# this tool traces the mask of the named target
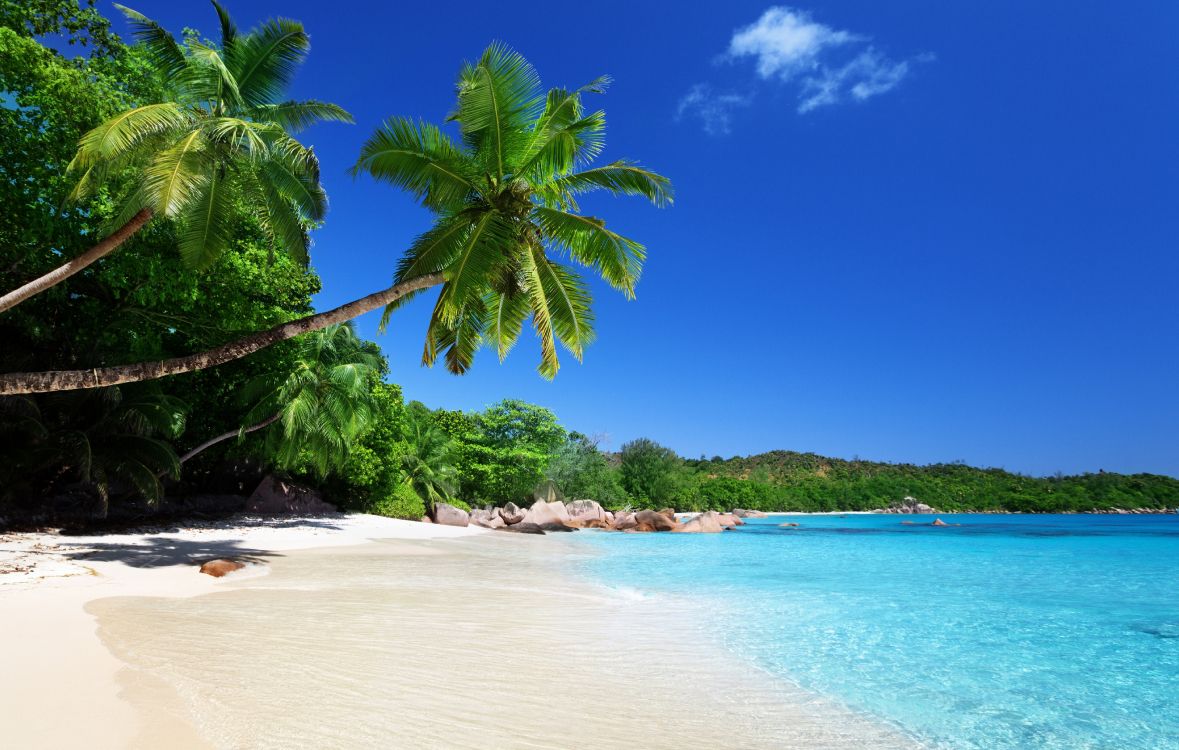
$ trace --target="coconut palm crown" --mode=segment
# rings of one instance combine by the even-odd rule
[[[579,359],[594,336],[590,291],[579,271],[562,260],[593,270],[612,286],[632,298],[645,256],[644,246],[607,228],[603,220],[579,213],[578,197],[593,190],[645,197],[658,207],[672,203],[670,180],[632,162],[618,161],[591,167],[604,147],[605,119],[602,111],[586,112],[581,97],[604,92],[610,80],[603,76],[576,90],[543,89],[535,70],[523,57],[502,44],[492,44],[477,62],[464,65],[457,83],[457,107],[448,120],[457,123],[462,138],[454,140],[435,125],[398,117],[387,120],[366,142],[354,170],[409,191],[437,217],[431,229],[417,238],[397,267],[397,282],[440,271],[445,277],[428,326],[422,363],[432,366],[441,352],[451,373],[465,373],[480,345],[494,346],[502,360],[517,340],[529,315],[540,340],[542,356],[538,371],[548,379],[558,372],[557,341]],[[386,308],[383,322],[410,294]]]
[[[243,390],[243,398],[254,403],[245,423],[274,424],[267,432],[268,447],[277,465],[283,468],[295,468],[306,464],[321,478],[346,462],[352,444],[373,425],[376,408],[370,383],[382,373],[384,361],[374,345],[361,339],[350,323],[331,326],[299,336],[292,369],[288,372],[263,374],[250,381]],[[247,427],[238,433],[244,436]]]
[[[233,197],[243,198],[277,248],[305,262],[307,250],[306,223],[324,218],[327,197],[319,183],[319,167],[315,153],[290,135],[321,120],[352,122],[351,116],[337,105],[316,101],[287,101],[282,95],[309,49],[309,39],[300,23],[283,18],[269,20],[246,33],[239,33],[224,7],[212,0],[220,21],[221,41],[215,45],[190,36],[183,46],[157,23],[132,9],[116,5],[129,19],[135,38],[146,50],[153,69],[163,78],[167,100],[143,106],[113,116],[83,136],[70,169],[80,178],[69,200],[77,203],[95,191],[108,174],[127,166],[140,166],[136,188],[126,199],[114,225],[122,225],[143,210],[178,220],[179,250],[186,263],[198,268],[211,264],[231,240]]]

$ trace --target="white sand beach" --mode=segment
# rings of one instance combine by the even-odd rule
[[[0,565],[19,566],[39,557],[32,570],[0,574],[0,658],[6,666],[0,697],[6,741],[21,748],[519,747],[716,748],[720,747],[911,748],[911,741],[892,730],[767,676],[708,640],[694,616],[694,603],[599,587],[565,575],[563,560],[590,553],[570,535],[528,537],[354,515],[329,518],[228,522],[151,534],[117,534],[89,537],[6,535],[0,542]],[[221,555],[255,562],[221,580],[197,573],[197,563]]]

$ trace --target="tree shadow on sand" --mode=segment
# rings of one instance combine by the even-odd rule
[[[172,566],[198,566],[208,561],[220,558],[231,558],[239,561],[261,563],[264,559],[284,556],[278,553],[243,546],[240,540],[229,539],[189,540],[170,537],[151,537],[139,543],[126,542],[76,543],[61,543],[62,555],[68,559],[81,562],[89,561],[118,562],[137,568],[152,568]]]

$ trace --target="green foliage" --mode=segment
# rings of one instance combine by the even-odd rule
[[[392,486],[388,492],[382,494],[365,508],[366,512],[389,517],[416,520],[420,519],[426,515],[426,509],[422,499],[412,486],[406,483],[397,483]]]
[[[68,172],[77,180],[68,197],[71,203],[84,204],[116,175],[130,171],[136,178],[119,192],[121,206],[106,229],[119,227],[144,207],[158,216],[175,219],[177,247],[188,266],[205,269],[231,244],[236,205],[246,205],[269,242],[303,263],[307,257],[306,226],[324,217],[327,199],[319,183],[319,165],[314,153],[288,134],[319,119],[352,121],[341,108],[319,102],[284,102],[281,97],[310,46],[300,23],[282,19],[269,21],[245,34],[239,33],[221,6],[214,3],[221,20],[221,43],[215,46],[190,35],[182,45],[151,19],[120,5],[139,43],[139,51],[159,85],[159,96],[109,117],[81,136]]]
[[[0,462],[0,506],[16,507],[45,492],[73,483],[92,490],[99,503],[93,513],[104,518],[112,495],[131,494],[145,498],[149,503],[157,503],[163,494],[161,475],[179,475],[179,461],[169,441],[184,431],[186,405],[181,400],[149,388],[128,389],[112,388],[63,394],[52,410],[42,411],[36,399],[25,397],[0,399],[0,445],[4,446],[5,461]]]
[[[176,252],[177,226],[166,218],[152,223],[118,252],[0,317],[0,371],[60,369],[159,359],[219,345],[244,334],[310,313],[310,297],[319,290],[319,277],[284,254],[275,255],[253,208],[244,199],[233,201],[226,216],[232,227],[228,247],[204,275],[187,274]],[[83,211],[59,211],[71,184],[64,176],[81,135],[115,113],[165,96],[142,47],[124,48],[86,8],[70,2],[36,4],[37,8],[55,7],[63,15],[55,20],[29,15],[7,24],[27,4],[1,6],[6,24],[0,27],[0,88],[8,93],[0,112],[0,203],[0,289],[11,289],[46,272],[92,245],[119,208],[111,196],[126,193],[134,175],[116,173]],[[2,400],[0,407],[0,455],[6,456],[0,480],[8,506],[44,504],[45,498],[106,495],[112,503],[137,497],[158,498],[156,475],[172,473],[175,454],[171,446],[192,447],[242,420],[239,394],[246,382],[263,373],[289,372],[297,345],[288,343],[225,366],[148,386]],[[188,411],[184,431],[125,431],[123,417],[108,405],[141,403],[152,394]],[[223,444],[185,465],[184,479],[196,488],[226,456],[264,458],[256,441],[241,445]],[[69,32],[92,49],[91,57],[69,59],[29,38],[31,33]],[[65,435],[88,435],[91,470],[87,472],[80,439],[62,440]]]
[[[505,400],[482,412],[470,414],[444,411],[435,412],[432,417],[435,424],[455,441],[454,462],[461,483],[458,495],[477,504],[516,502],[525,502],[538,483],[545,478],[544,471],[565,438],[565,432],[552,412],[542,407],[514,400]]]
[[[486,343],[503,359],[519,337],[529,316],[542,344],[541,375],[551,379],[558,371],[557,341],[580,360],[594,336],[590,290],[579,272],[553,259],[560,254],[591,270],[631,297],[646,253],[642,245],[607,229],[603,220],[577,213],[576,195],[595,190],[641,196],[660,206],[671,203],[671,188],[668,179],[625,161],[586,170],[604,147],[604,113],[584,111],[582,94],[603,93],[608,79],[601,78],[576,91],[552,89],[544,93],[535,70],[522,56],[501,45],[491,45],[477,62],[465,65],[459,75],[457,105],[450,119],[458,124],[462,139],[455,141],[438,127],[404,118],[390,118],[368,139],[354,168],[411,193],[437,217],[434,226],[415,241],[397,269],[398,282],[439,271],[445,275],[427,331],[422,363],[432,366],[441,353],[450,372],[462,374],[471,366],[476,350]],[[496,477],[494,495],[513,494],[518,488],[514,479]],[[389,315],[405,298],[384,311]]]
[[[295,352],[289,371],[268,373],[251,380],[243,391],[244,398],[254,405],[243,421],[242,429],[277,416],[277,423],[265,429],[267,448],[277,467],[288,469],[309,469],[322,479],[332,470],[345,465],[352,447],[375,421],[377,405],[374,401],[372,383],[384,368],[384,361],[373,346],[357,337],[351,324],[341,324],[304,334],[295,340]]]
[[[622,485],[619,471],[610,465],[608,458],[599,450],[596,442],[581,433],[571,432],[564,444],[559,447],[549,463],[545,473],[547,479],[552,480],[566,497],[574,499],[592,499],[610,508],[622,507],[628,500],[628,496]]]
[[[353,444],[343,469],[335,473],[327,483],[330,496],[340,507],[389,515],[376,509],[394,502],[399,493],[404,494],[401,486],[407,485],[400,458],[409,450],[405,437],[407,429],[407,417],[400,386],[374,381],[369,385],[373,407],[373,419],[370,428]],[[420,518],[425,509],[422,505],[420,512],[413,518]]]
[[[437,502],[457,502],[452,497],[457,487],[457,472],[454,465],[455,443],[449,435],[434,423],[429,414],[419,410],[410,410],[405,434],[407,446],[401,458],[403,470],[409,485],[421,499],[428,515],[434,517],[434,507]]]
[[[776,451],[755,456],[687,462],[700,478],[700,495],[712,507],[743,507],[771,511],[812,511],[873,510],[911,497],[944,511],[1073,512],[1119,508],[1163,508],[1179,506],[1179,480],[1156,475],[1087,474],[1078,476],[1041,478],[1024,476],[999,469],[980,469],[959,463],[922,466],[829,458],[810,453]]]
[[[637,503],[670,503],[681,491],[679,476],[680,460],[672,450],[646,438],[640,438],[622,445],[620,470],[622,486]]]

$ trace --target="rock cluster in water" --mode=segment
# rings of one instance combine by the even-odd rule
[[[886,508],[877,509],[872,512],[876,513],[905,514],[931,514],[939,512],[932,507],[926,504],[918,502],[915,498],[907,496],[901,501],[893,503]]]
[[[679,521],[673,509],[610,512],[594,500],[576,500],[565,502],[558,499],[548,500],[542,498],[537,500],[526,510],[510,502],[503,506],[475,509],[468,512],[447,503],[436,503],[433,522],[446,525],[462,526],[475,525],[508,532],[542,534],[548,532],[561,532],[587,528],[626,532],[718,533],[744,524],[737,513],[703,512]]]

